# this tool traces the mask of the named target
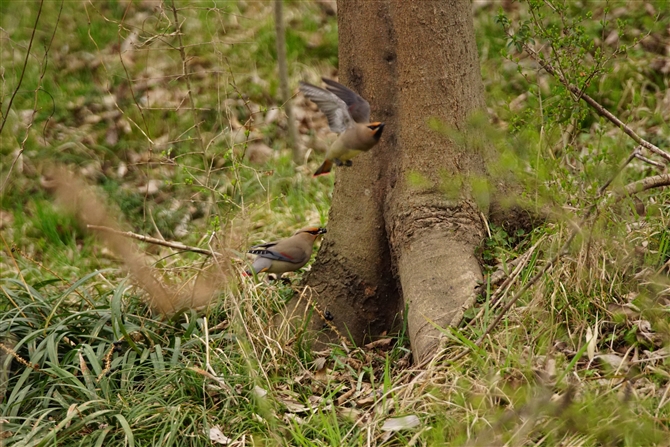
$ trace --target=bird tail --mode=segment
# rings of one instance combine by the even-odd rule
[[[316,177],[316,176],[328,174],[331,170],[333,164],[333,160],[326,159],[323,163],[317,170],[314,174],[313,176]]]

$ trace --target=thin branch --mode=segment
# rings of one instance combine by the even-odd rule
[[[540,271],[536,274],[519,290],[512,297],[501,310],[497,317],[487,327],[482,334],[474,343],[475,346],[481,346],[486,336],[492,332],[502,320],[507,313],[515,304],[546,272],[550,270],[564,253],[566,253],[570,245],[583,226],[597,209],[598,205],[598,200],[603,197],[605,191],[613,181],[634,158],[639,149],[638,146],[612,175],[608,181],[600,187],[595,201],[589,208],[585,216],[575,225],[568,238],[565,242],[552,258],[548,261]],[[449,361],[454,362],[463,357],[472,349],[467,347],[453,358]]]
[[[120,23],[118,23],[118,30],[117,34],[118,38],[119,56],[119,61],[124,70],[126,77],[127,85],[134,103],[143,121],[145,130],[144,134],[148,136],[150,132],[143,109],[140,105],[137,98],[136,93],[133,87],[133,82],[123,57],[123,43],[121,40],[121,30],[128,13],[131,8],[132,2],[129,1]],[[151,159],[153,155],[153,150],[154,144],[153,140],[149,139],[149,158]],[[120,110],[121,108],[117,105],[116,96],[111,94],[110,88],[108,87],[108,92],[114,100],[115,106]],[[121,109],[121,113],[125,115],[125,114]]]
[[[644,162],[659,168],[661,169],[665,169],[665,165],[656,161],[643,156],[639,153],[635,155],[635,159],[636,158]]]
[[[633,159],[641,157],[639,148],[643,147],[670,161],[670,155],[656,146],[645,140],[638,135],[629,127],[587,94],[571,83],[548,62],[541,58],[537,52],[524,42],[523,47],[533,60],[537,62],[545,71],[556,78],[573,94],[578,98],[583,100],[599,114],[607,119],[639,144],[606,183],[599,188],[596,200],[588,210],[586,214],[574,228],[560,250],[546,263],[544,267],[525,284],[509,301],[501,310],[497,317],[488,326],[479,338],[473,343],[479,347],[484,340],[493,330],[524,293],[542,277],[558,260],[567,250],[585,222],[589,219],[597,208],[598,201],[612,182]],[[638,181],[628,185],[625,188],[626,193],[630,194],[657,187],[670,186],[670,174],[663,174]],[[471,349],[467,348],[450,360],[453,362],[465,356]]]
[[[635,157],[639,152],[639,146],[637,146],[625,161],[621,165],[617,170],[610,178],[610,179],[601,186],[598,191],[598,198],[601,197],[612,182],[623,170]]]
[[[4,113],[2,121],[0,124],[0,135],[4,127],[8,118],[9,111],[11,110],[12,103],[20,88],[24,77],[28,62],[37,27],[41,14],[44,1],[45,0],[41,0],[33,28],[26,55],[18,83],[11,96],[9,102],[7,109]]]
[[[285,35],[285,28],[282,9],[284,0],[274,0],[274,8],[276,39],[277,59],[281,93],[287,118],[288,138],[288,142],[292,150],[293,156],[293,161],[297,164],[304,164],[304,154],[298,138],[296,124],[294,120],[291,99],[288,82],[288,74],[286,50]]]
[[[607,119],[619,128],[641,146],[662,157],[670,163],[670,154],[664,151],[636,134],[629,126],[624,123],[587,94],[582,91],[576,86],[572,84],[546,60],[542,59],[538,53],[532,48],[524,42],[523,47],[527,54],[543,68],[548,73],[556,78],[572,93],[579,99],[583,100],[595,110],[600,115]]]
[[[660,175],[649,177],[629,184],[624,187],[624,191],[625,195],[630,195],[648,190],[650,189],[668,186],[670,186],[670,174],[660,174]]]
[[[490,286],[494,286],[501,282],[504,282],[500,286],[491,296],[489,300],[489,308],[483,306],[476,316],[467,324],[470,326],[488,311],[493,311],[497,306],[501,297],[505,294],[513,282],[527,265],[532,255],[544,239],[542,236],[536,243],[525,252],[515,259],[498,268],[491,276],[489,281],[476,288],[476,293],[480,294],[485,293],[484,287]]]
[[[128,79],[128,83],[131,88],[131,95],[137,106],[145,124],[146,131],[131,117],[121,108],[116,100],[116,95],[113,94],[109,85],[106,90],[112,99],[116,108],[126,120],[130,123],[146,138],[149,143],[149,152],[151,153],[152,149],[155,144],[148,133],[149,131],[141,108],[135,99],[135,96],[131,85],[134,80]],[[102,53],[98,44],[91,34],[91,26],[92,22],[88,12],[88,8],[85,8],[88,22],[88,37],[95,46],[99,53]],[[92,0],[89,0],[88,3],[105,21],[117,24],[120,30],[123,24],[120,22],[116,22],[109,19],[96,7]],[[111,75],[105,63],[104,58],[100,58],[101,65],[106,72]],[[125,69],[127,78],[129,75],[122,60],[121,61],[122,65]],[[121,59],[121,53],[119,50],[119,56]],[[182,75],[174,75],[175,77]]]
[[[18,92],[22,84],[26,69],[39,20],[42,12],[43,0],[40,3],[36,19],[33,28],[26,55],[18,83],[11,96],[6,110],[4,114],[0,109],[0,113],[3,113],[2,117],[2,121],[0,124],[0,134],[2,133],[10,112],[14,99]],[[14,168],[17,162],[23,153],[30,129],[32,127],[36,110],[33,110],[30,122],[27,128],[25,137],[21,144],[21,147],[17,154],[12,161],[6,176],[0,188],[0,192],[4,190],[8,182]],[[44,69],[38,83],[38,86],[35,91],[35,104],[37,101],[37,93],[40,89],[41,81],[45,73]],[[45,59],[51,44],[51,43],[50,44],[45,53]],[[58,20],[60,19],[60,11],[59,13]],[[53,42],[53,34],[52,38],[51,42]],[[56,25],[57,28],[58,21]]]
[[[187,95],[189,100],[191,112],[193,116],[193,120],[200,144],[202,148],[202,155],[203,169],[206,174],[204,186],[208,186],[210,182],[212,170],[211,164],[207,159],[207,147],[204,142],[201,127],[196,111],[196,105],[190,78],[190,72],[188,68],[188,61],[183,43],[182,34],[182,28],[179,21],[178,10],[175,4],[174,0],[172,0],[171,7],[175,23],[174,24],[179,45],[178,48],[182,64],[182,73],[186,83],[187,89]],[[212,204],[215,210],[215,215],[220,216],[215,192],[211,191]]]
[[[106,232],[123,236],[129,238],[153,244],[167,247],[183,251],[189,251],[207,255],[210,256],[223,256],[221,253],[197,247],[188,246],[178,242],[172,242],[130,232],[119,231],[108,227],[88,224],[87,228],[94,230]]]
[[[579,231],[581,227],[591,215],[597,206],[593,204],[587,213],[575,227],[566,241],[561,248],[544,267],[525,284],[510,300],[502,309],[494,321],[487,327],[482,335],[475,341],[475,345],[480,346],[484,339],[500,322],[507,312],[511,309],[521,296],[545,274],[567,250]]]

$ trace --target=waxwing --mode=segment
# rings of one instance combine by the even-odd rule
[[[377,144],[384,128],[384,123],[378,122],[370,123],[370,105],[365,99],[346,87],[334,81],[322,78],[328,89],[324,89],[305,82],[300,82],[300,91],[309,99],[315,103],[326,116],[331,130],[340,135],[326,152],[326,159],[313,175],[316,176],[329,173],[333,164],[351,166],[351,159],[362,152],[369,150]]]
[[[305,265],[311,257],[313,245],[317,237],[322,234],[326,233],[326,228],[311,227],[307,227],[297,231],[292,237],[277,241],[253,246],[248,252],[257,256],[252,265],[250,270],[246,271],[246,275],[251,275],[252,271],[257,274],[263,272],[276,274],[280,276],[285,272],[296,271]]]

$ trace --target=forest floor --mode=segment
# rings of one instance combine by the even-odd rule
[[[562,73],[643,138],[670,153],[670,7],[667,2],[591,2],[558,6],[553,2],[476,2],[473,10],[489,120],[475,129],[479,138],[499,150],[499,167],[524,187],[523,198],[550,216],[530,231],[491,226],[479,254],[487,279],[477,303],[459,327],[445,329],[440,352],[428,365],[414,365],[405,331],[354,348],[347,340],[322,351],[312,351],[308,334],[282,323],[284,304],[301,290],[299,272],[289,275],[291,284],[242,277],[248,246],[288,236],[305,225],[326,225],[335,175],[312,177],[332,136],[323,115],[299,94],[292,99],[306,163],[294,164],[278,82],[272,3],[255,1],[172,3],[121,0],[114,2],[0,2],[0,160],[0,297],[0,445],[133,445],[302,445],[670,445],[670,239],[666,190],[656,187],[630,197],[620,193],[626,185],[651,177],[663,182],[667,160],[645,151],[630,159],[637,143],[566,90],[506,37],[501,21],[554,60]],[[223,253],[226,281],[205,307],[165,318],[157,314],[131,274],[134,265],[56,204],[50,188],[54,166],[66,166],[92,191],[78,209],[100,212],[108,226],[140,235]],[[337,78],[337,20],[334,2],[287,1],[284,8],[291,91],[303,79],[318,85],[321,76]],[[211,256],[133,240],[168,290],[188,290],[214,263]],[[487,331],[506,303],[518,298],[498,326]]]

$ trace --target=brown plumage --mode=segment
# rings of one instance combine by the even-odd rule
[[[368,102],[359,95],[339,83],[324,78],[323,80],[327,85],[327,90],[304,82],[300,82],[300,89],[306,97],[315,103],[326,116],[331,130],[339,134],[339,136],[326,152],[326,159],[313,176],[329,173],[333,164],[351,166],[351,159],[361,153],[369,150],[377,144],[384,128],[384,123],[378,122],[370,123],[370,107]]]
[[[326,233],[326,228],[311,227],[307,227],[297,231],[292,237],[277,241],[253,246],[248,252],[257,256],[247,274],[266,272],[281,275],[286,272],[296,271],[305,265],[311,257],[313,245],[317,237],[322,234]]]

